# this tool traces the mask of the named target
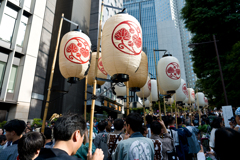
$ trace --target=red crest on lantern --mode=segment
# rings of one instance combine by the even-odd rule
[[[186,85],[186,83],[184,83],[182,87],[182,90],[184,94],[188,97],[188,91]]]
[[[148,83],[148,88],[151,92],[151,80],[149,80]]]
[[[114,29],[112,35],[112,42],[115,47],[120,51],[126,54],[133,55],[138,55],[141,53],[142,49],[142,36],[140,27],[134,22],[127,20],[129,21],[124,21],[118,24]]]
[[[87,41],[84,39],[80,37],[74,37],[67,41],[64,48],[64,54],[65,56],[70,62],[78,64],[83,64],[88,62],[90,58],[90,52],[89,54],[90,48],[90,47]]]
[[[168,77],[174,80],[177,80],[181,77],[180,72],[181,74],[180,70],[180,67],[178,63],[174,62],[173,62],[169,64],[168,65],[166,68],[166,73]]]
[[[104,68],[103,65],[101,56],[98,61],[98,67],[101,72],[105,75],[107,75],[107,73]]]
[[[193,90],[191,94],[194,99],[195,99],[195,94]]]

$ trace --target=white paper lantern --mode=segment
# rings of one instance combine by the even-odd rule
[[[152,102],[151,104],[149,100],[146,100],[145,103],[145,107],[149,107],[152,106]]]
[[[189,103],[194,103],[195,101],[195,93],[193,89],[192,88],[188,88],[189,99],[188,103],[191,104]]]
[[[80,79],[80,80],[84,78],[85,74],[86,76],[87,74],[88,69],[90,65],[89,59],[90,60],[91,43],[89,37],[85,34],[80,31],[72,31],[67,33],[63,36],[63,37],[61,41],[59,55],[59,65],[60,71],[64,78],[68,79],[71,78],[75,77]]]
[[[161,95],[168,95],[166,91],[164,91],[160,85],[159,83],[159,91]]]
[[[175,102],[174,101],[173,97],[169,98],[168,99],[167,104],[170,105],[171,105]]]
[[[158,95],[157,84],[157,80],[153,79],[151,79],[151,95],[147,98],[151,101],[149,102],[157,102],[158,100]]]
[[[198,94],[197,92],[195,96],[196,98],[196,104],[199,106],[204,107],[205,105],[205,101],[204,97],[205,97],[203,93],[202,92],[198,92]]]
[[[147,56],[143,51],[141,55],[142,56],[140,65],[137,71],[133,74],[129,75],[129,82],[128,80],[130,90],[132,91],[136,91],[137,88],[138,92],[146,83],[148,75],[148,61]],[[126,81],[125,84],[126,86]]]
[[[124,83],[119,82],[118,84],[117,82],[116,86],[114,82],[113,85],[112,91],[113,89],[113,94],[117,96],[117,98],[124,98],[122,97],[126,96],[127,92],[126,94],[126,87]]]
[[[96,60],[97,52],[93,52],[91,55],[91,63],[90,68],[88,74],[88,83],[89,85],[93,85],[94,80],[95,78],[94,73],[95,75],[95,64]],[[104,68],[102,62],[101,52],[100,54],[99,52],[99,56],[97,70],[97,78],[107,79],[107,73]],[[97,81],[97,82],[98,85],[102,85],[106,82],[102,81]]]
[[[131,102],[130,104],[130,108],[143,108],[143,105],[138,102]]]
[[[163,58],[162,58],[159,60],[157,68],[158,72],[158,78],[159,84],[164,91],[172,93],[175,93],[175,90],[177,90],[181,84],[181,76],[180,65],[178,59],[172,56],[170,56],[164,55]]]
[[[114,77],[114,75],[121,74],[130,75],[134,74],[137,70],[139,66],[141,61],[142,45],[142,30],[140,24],[137,19],[130,15],[126,14],[117,14],[109,18],[105,23],[102,33],[102,42],[101,46],[103,55],[102,56],[103,61],[103,65],[105,69],[109,75]]]
[[[208,100],[205,96],[204,98],[205,102],[205,106],[208,106]]]
[[[188,97],[190,96],[186,97],[184,101],[182,102],[184,103],[188,103],[189,99]]]
[[[137,96],[141,98],[142,100],[142,98],[146,98],[150,96],[151,90],[151,81],[149,77],[148,76],[147,81],[143,88],[141,88],[139,92],[136,92]]]
[[[176,90],[176,101],[179,102],[183,102],[186,98],[188,95],[188,93],[185,81],[182,79],[181,78],[181,83],[180,87]]]

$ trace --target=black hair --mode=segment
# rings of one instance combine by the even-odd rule
[[[24,134],[20,140],[19,138],[18,147],[19,159],[22,160],[32,160],[32,159],[35,155],[36,151],[42,149],[40,148],[44,147],[45,142],[45,138],[42,133],[36,132],[30,132],[25,135]]]
[[[147,124],[151,124],[153,120],[153,117],[151,115],[147,115],[146,118]]]
[[[157,119],[157,117],[155,116],[153,116],[153,120],[156,121]]]
[[[221,128],[221,125],[220,125],[222,121],[222,118],[218,117],[214,118],[214,119],[211,124],[211,128]]]
[[[15,119],[11,120],[4,125],[4,129],[7,131],[12,132],[10,131],[15,131],[18,136],[20,136],[24,131],[26,127],[26,123],[22,120]]]
[[[216,153],[219,159],[224,160],[229,159],[236,159],[239,155],[238,156],[239,148],[232,145],[237,144],[239,144],[240,142],[240,134],[239,132],[234,130],[230,128],[219,128],[221,129],[217,129],[215,133],[215,146],[214,150]],[[227,153],[229,154],[226,154]]]
[[[183,119],[179,117],[177,119],[177,123],[179,126],[182,122],[183,124]]]
[[[140,132],[140,131],[142,127],[142,125],[143,119],[141,115],[137,113],[132,113],[128,115],[126,119],[126,123],[130,125],[131,129],[135,132]]]
[[[52,132],[51,128],[46,127],[44,133],[44,137],[45,135],[46,139],[52,139]]]
[[[154,133],[152,134],[156,134],[159,135],[161,132],[162,127],[161,124],[157,121],[155,121],[151,123],[151,131]]]
[[[144,133],[147,129],[148,128],[144,125],[142,125],[140,132],[143,136],[144,134]]]
[[[84,119],[80,116],[78,114],[74,114],[70,113],[70,114],[65,115],[59,118],[58,119],[55,124],[54,129],[54,137],[56,141],[58,140],[67,141],[71,139],[72,135],[76,130],[80,130],[81,137],[82,135],[83,137],[86,127],[86,123]]]
[[[114,128],[119,131],[120,129],[121,131],[124,125],[124,123],[122,119],[116,119],[114,122]]]
[[[175,118],[171,116],[171,117],[168,118],[168,125],[172,125],[174,123],[175,119]]]
[[[4,141],[6,141],[6,136],[4,135],[0,135],[0,144]]]
[[[52,120],[51,124],[55,124],[54,120],[53,122]]]
[[[98,124],[98,128],[101,132],[102,131],[105,129],[106,126],[106,123],[104,122],[99,122]]]

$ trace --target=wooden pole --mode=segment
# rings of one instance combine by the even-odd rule
[[[144,119],[144,125],[146,125],[146,115],[145,111],[146,113],[145,108],[145,104],[144,91],[144,86],[143,89],[143,98],[142,96],[143,100],[143,105]]]
[[[171,116],[173,116],[173,114],[172,103],[171,104]]]
[[[129,114],[129,81],[127,81],[127,87],[126,85],[127,93],[127,98],[126,96],[127,100],[127,117]]]
[[[165,95],[164,97],[164,114],[166,117],[166,110],[165,99]]]
[[[184,114],[186,120],[186,108],[184,104],[184,112],[185,116]]]
[[[152,99],[152,93],[150,93],[150,110],[152,114],[151,114],[153,117],[153,113],[152,104],[153,106]]]
[[[100,16],[100,19],[98,31],[98,40],[97,53],[95,65],[95,71],[94,76],[95,78],[93,84],[93,89],[92,96],[96,96],[96,92],[97,80],[96,81],[97,74],[97,70],[99,55],[101,39],[102,22],[103,9],[104,5],[103,4],[103,0],[102,0]],[[92,100],[91,108],[91,112],[90,115],[91,115],[90,119],[89,140],[89,150],[92,154],[92,147],[93,137],[92,139],[93,131],[93,125],[95,106],[96,97],[93,97]]]
[[[86,122],[87,107],[87,86],[88,76],[86,76],[85,79],[85,95],[84,108],[84,118]]]
[[[153,49],[154,53],[155,67],[156,76],[157,84],[158,100],[159,110],[159,114],[160,120],[162,120],[161,113],[161,108],[160,101],[159,88],[159,84],[157,71],[156,58],[155,49]]]
[[[177,119],[177,108],[176,97],[176,93],[175,95],[175,115],[176,127],[178,130]]]
[[[49,82],[48,91],[46,103],[44,113],[43,119],[41,132],[44,133],[45,128],[45,124],[48,111],[49,104],[51,92],[52,84],[54,73],[56,61],[58,49],[59,48],[60,34],[61,34],[63,19],[64,15],[63,13],[60,21],[60,22],[58,34],[57,41],[55,49],[53,61],[52,65],[50,78]]]

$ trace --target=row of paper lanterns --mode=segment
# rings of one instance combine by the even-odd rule
[[[102,51],[99,55],[97,70],[97,77],[100,78],[106,79],[108,75],[113,76],[119,74],[124,74],[129,76],[129,88],[140,88],[140,91],[136,93],[139,98],[148,98],[149,103],[158,101],[158,89],[162,95],[171,94],[176,93],[172,97],[178,101],[185,103],[195,103],[195,95],[193,89],[187,87],[185,81],[181,77],[180,65],[178,59],[170,55],[165,55],[158,61],[158,77],[159,89],[157,86],[157,80],[148,78],[148,62],[147,55],[142,50],[142,30],[139,22],[133,16],[126,14],[116,14],[107,20],[103,28],[102,35],[101,49]],[[88,36],[80,31],[71,31],[64,35],[61,41],[59,55],[59,66],[61,74],[67,79],[74,77],[78,78],[79,80],[83,79],[88,74],[88,84],[93,86],[97,53],[95,52],[91,53],[91,42]],[[126,96],[126,85],[120,82],[114,85],[114,93],[116,93],[117,97],[122,97]],[[201,106],[206,103],[206,99],[203,93],[198,92],[197,95],[198,104]],[[104,84],[104,81],[97,81],[98,85]],[[170,98],[168,103],[171,104],[173,100]],[[149,97],[151,93],[151,98]]]

